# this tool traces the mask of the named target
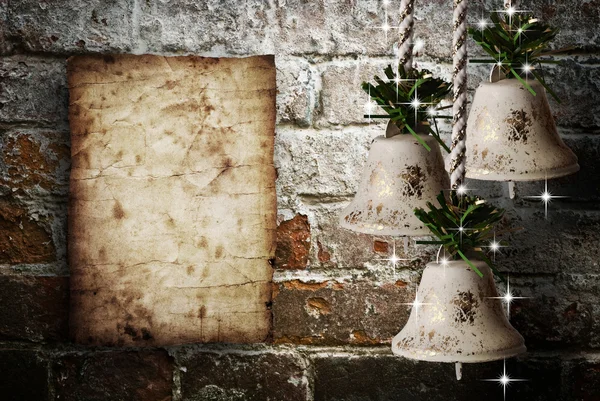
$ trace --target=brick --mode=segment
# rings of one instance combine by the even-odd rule
[[[384,12],[380,2],[374,0],[355,2],[332,2],[321,0],[308,2],[301,0],[292,0],[277,8],[277,20],[280,27],[279,38],[277,49],[284,52],[302,53],[324,55],[346,55],[350,54],[371,55],[392,54],[392,46],[396,39],[395,31],[391,30],[387,35],[380,29],[384,22]],[[397,12],[389,12],[388,19],[389,26],[396,26],[398,17]]]
[[[52,370],[56,399],[70,401],[83,400],[98,401],[102,400],[161,401],[171,400],[173,376],[173,365],[172,360],[165,351],[138,350],[136,351],[116,351],[69,354],[63,356],[53,363]]]
[[[308,263],[308,259],[310,248],[310,228],[307,217],[302,215],[296,215],[293,219],[284,221],[280,223],[277,229],[277,245],[275,257],[275,267],[282,269],[305,269]]]
[[[570,380],[573,400],[588,401],[595,401],[600,400],[600,364],[597,360],[593,361],[583,359],[579,359],[569,363],[573,366],[570,373]]]
[[[507,215],[510,222],[506,224],[514,228],[525,229],[503,237],[508,243],[507,247],[501,249],[501,253],[497,257],[497,264],[501,271],[516,273],[558,273],[562,272],[579,273],[585,273],[598,266],[599,251],[595,243],[595,239],[600,228],[600,214],[596,211],[570,210],[565,207],[569,205],[558,201],[550,202],[547,221],[544,216],[544,206],[538,200],[529,204],[527,209],[509,210]]]
[[[480,364],[465,364],[463,368],[463,380],[456,381],[454,364],[418,362],[393,356],[390,351],[379,351],[375,353],[353,351],[346,353],[337,351],[333,352],[322,351],[312,357],[315,374],[315,401],[329,401],[340,400],[349,401],[384,400],[407,401],[468,401],[483,400],[496,401],[504,400],[503,391],[497,382],[489,382],[484,379],[496,379],[503,373],[503,361]],[[550,400],[565,401],[561,386],[562,367],[559,360],[555,358],[530,359],[510,360],[506,363],[507,372],[513,378],[531,379],[525,382],[513,382],[506,390],[506,400],[546,401]]]
[[[589,130],[597,129],[600,125],[600,97],[598,93],[600,78],[600,73],[596,67],[600,60],[598,56],[568,57],[557,59],[562,62],[558,65],[550,65],[543,70],[547,84],[554,90],[561,102],[557,103],[549,94],[548,96],[552,111],[557,125],[561,127],[578,128]]]
[[[329,270],[353,269],[366,270],[390,270],[389,262],[384,259],[391,257],[394,246],[394,239],[387,237],[380,238],[370,235],[359,233],[341,228],[339,224],[339,217],[350,200],[343,201],[322,199],[320,204],[319,199],[300,197],[298,200],[307,202],[302,209],[308,214],[312,229],[312,249],[318,249],[318,244],[321,244],[321,248],[326,249],[329,256],[326,262],[319,260],[318,252],[310,251],[309,268],[325,268]],[[422,269],[426,263],[433,259],[438,247],[418,245],[413,244],[416,239],[409,239],[409,247],[405,250],[402,241],[397,241],[395,247],[397,256],[403,260],[397,264],[397,270],[409,270]],[[374,249],[374,241],[386,240],[390,245],[385,255]]]
[[[0,352],[0,393],[3,401],[39,401],[48,399],[48,372],[47,363],[37,351],[1,349]]]
[[[280,56],[276,58],[277,74],[277,124],[292,123],[302,127],[307,127],[312,124],[314,112],[317,105],[316,94],[316,87],[319,77],[317,71],[305,60],[301,58]]]
[[[166,3],[140,2],[139,27],[140,31],[138,46],[146,52],[169,53],[192,53],[209,56],[275,54],[274,39],[277,33],[277,28],[273,21],[274,9],[272,3],[254,4],[248,6],[246,2],[242,7],[236,0],[215,0],[200,2],[186,0],[178,3],[178,8]]]
[[[10,32],[17,45],[29,51],[62,54],[85,52],[123,53],[132,52],[133,28],[133,2],[89,0],[72,3],[67,7],[61,2],[40,2],[36,0],[24,0],[17,2],[9,2],[8,9],[10,25]]]
[[[0,59],[0,122],[29,122],[39,124],[61,124],[66,126],[67,121],[68,93],[66,79],[65,59],[55,59],[19,56]]]
[[[9,40],[8,19],[8,11],[7,13],[8,5],[8,0],[0,0],[0,56],[6,55],[12,52],[12,45]]]
[[[374,76],[383,77],[385,68],[389,65],[394,65],[394,58],[377,59],[365,59],[336,61],[320,65],[322,85],[321,94],[321,100],[322,114],[318,117],[316,125],[320,127],[327,127],[333,125],[364,124],[369,122],[364,116],[366,112],[365,105],[369,99],[368,94],[360,87],[364,81],[374,83]],[[426,69],[431,71],[433,75],[447,80],[451,80],[451,64],[419,60],[417,64],[419,69]],[[471,68],[476,71],[483,71],[481,66],[476,66]],[[382,111],[374,111],[373,114],[386,114]]]
[[[25,130],[9,132],[0,138],[0,165],[2,169],[0,173],[0,184],[5,186],[15,195],[25,195],[32,196],[50,194],[66,196],[68,192],[68,174],[70,166],[70,151],[68,143],[68,133],[62,132],[56,132]]]
[[[511,290],[515,296],[527,297],[516,301],[511,308],[511,324],[524,336],[527,347],[531,350],[551,348],[555,349],[569,347],[597,347],[600,343],[600,337],[597,332],[600,325],[600,308],[597,304],[597,298],[600,291],[600,280],[594,275],[563,274],[555,276],[535,277],[519,277],[511,276]]]
[[[4,276],[0,276],[0,334],[0,340],[51,341],[59,341],[68,339],[69,289],[69,277]]]
[[[277,351],[261,348],[256,350],[217,350],[213,352],[190,349],[179,358],[181,382],[181,400],[186,401],[234,400],[278,400],[295,401],[306,400],[309,392],[309,385],[305,370],[305,362],[294,353],[287,350]]]
[[[560,28],[560,31],[555,40],[552,44],[552,48],[558,49],[566,47],[575,46],[591,51],[600,48],[600,36],[595,28],[600,22],[600,14],[598,11],[600,4],[597,0],[578,0],[567,3],[554,2],[550,2],[543,0],[535,0],[526,6],[544,21],[552,26]]]
[[[377,284],[367,281],[346,282],[330,281],[309,281],[291,280],[274,284],[273,301],[273,333],[275,343],[290,343],[320,345],[346,344],[367,345],[390,343],[392,337],[398,333],[407,320],[410,311],[406,304],[414,299],[415,288],[402,281],[397,281]]]
[[[14,264],[21,263],[38,263],[51,262],[56,260],[56,252],[53,241],[43,217],[34,218],[24,207],[5,199],[0,199],[0,263]]]
[[[369,122],[364,118],[365,110],[365,105],[369,100],[368,94],[362,90],[361,85],[363,81],[371,81],[375,75],[382,76],[386,66],[393,63],[393,59],[383,60],[366,60],[336,62],[322,66],[322,90],[321,94],[322,114],[318,121],[318,126],[339,125],[346,125],[354,123],[363,124]]]
[[[371,138],[379,134],[383,134],[384,127],[375,125],[371,127],[350,127],[340,131],[332,130],[314,130],[310,129],[298,130],[288,127],[278,127],[275,146],[275,164],[278,174],[276,183],[279,209],[286,208],[296,204],[296,197],[306,197],[306,202],[320,198],[328,198],[353,195],[357,188],[366,159]]]

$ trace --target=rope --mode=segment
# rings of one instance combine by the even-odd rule
[[[453,104],[453,130],[452,135],[450,172],[452,189],[457,189],[462,185],[465,176],[466,148],[467,104],[467,23],[466,19],[467,13],[467,0],[454,0],[453,31],[453,85],[454,89]]]
[[[412,69],[413,59],[413,47],[414,19],[413,15],[414,5],[414,0],[402,0],[400,7],[400,18],[401,22],[399,28],[399,42],[398,46],[399,52],[399,64],[403,64],[406,71]]]

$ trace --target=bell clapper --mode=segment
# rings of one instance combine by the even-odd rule
[[[457,362],[456,364],[455,362],[456,377],[459,382],[462,378],[462,364],[461,362]]]
[[[508,184],[509,195],[510,199],[514,199],[515,197],[515,182],[513,181],[509,181]]]

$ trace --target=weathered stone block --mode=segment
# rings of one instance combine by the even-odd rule
[[[164,351],[147,351],[139,350],[130,352],[122,351],[116,351],[89,353],[68,354],[55,361],[52,366],[54,386],[56,399],[69,401],[88,400],[98,401],[104,400],[159,401],[171,401],[173,376],[173,367],[172,358]]]
[[[600,213],[566,209],[567,204],[557,201],[550,202],[547,221],[544,215],[544,205],[535,200],[529,205],[530,209],[510,210],[507,215],[508,219],[507,225],[516,228],[524,228],[524,230],[515,232],[503,237],[507,240],[508,245],[500,250],[496,258],[499,270],[514,273],[558,273],[562,272],[585,273],[598,266],[600,253],[596,246],[595,239],[600,228]]]
[[[596,360],[591,360],[579,359],[571,362],[572,367],[569,373],[569,381],[571,385],[573,400],[595,401],[600,399],[600,363]]]
[[[7,191],[19,196],[24,195],[30,196],[53,194],[65,196],[68,192],[68,174],[70,166],[70,154],[68,133],[37,130],[17,130],[4,134],[0,139],[0,164],[2,168],[0,172],[0,182]]]
[[[588,130],[597,129],[600,125],[600,72],[597,67],[600,60],[599,56],[580,57],[571,57],[559,58],[560,64],[544,66],[543,71],[546,82],[560,99],[560,103],[556,102],[548,93],[548,97],[557,126],[572,128],[580,128]]]
[[[4,276],[0,276],[0,340],[53,341],[66,340],[68,335],[68,307],[69,291],[68,287],[69,281],[68,277]]]
[[[378,400],[411,401],[476,401],[484,399],[489,401],[504,400],[503,390],[496,381],[486,381],[486,379],[497,379],[503,372],[503,361],[481,364],[465,364],[463,370],[463,380],[456,381],[453,364],[418,362],[391,355],[390,351],[366,352],[360,353],[355,351],[346,353],[337,352],[318,352],[312,359],[315,371],[315,401],[334,400],[355,401]],[[531,401],[564,400],[561,384],[562,367],[559,360],[552,358],[525,360],[510,360],[506,362],[507,373],[513,378],[532,379],[525,382],[513,382],[506,390],[506,400],[526,400]]]
[[[103,1],[97,0],[90,0],[68,3],[68,7],[64,2],[40,2],[36,0],[25,0],[16,2],[9,2],[8,9],[11,36],[19,45],[30,51],[55,53],[59,54],[85,52],[122,53],[134,50],[132,45],[134,25],[134,2],[128,2],[116,0]]]
[[[48,399],[48,372],[47,363],[39,353],[35,351],[25,350],[16,350],[4,349],[0,351],[0,392],[3,401],[39,401]]]
[[[4,55],[9,54],[12,50],[12,44],[9,40],[8,17],[8,0],[0,0],[0,55]]]
[[[364,81],[374,83],[374,76],[385,77],[384,70],[388,65],[394,66],[394,58],[386,59],[364,59],[337,61],[321,64],[318,69],[322,71],[321,114],[318,118],[316,125],[322,127],[333,125],[364,124],[370,122],[365,116],[368,112],[366,105],[370,99],[368,94],[360,87]],[[424,60],[419,60],[417,64],[418,68],[430,70],[435,76],[450,81],[452,68],[450,64]],[[485,70],[480,66],[474,66],[469,68],[483,75]],[[477,85],[474,81],[469,81],[469,88],[473,88]],[[386,114],[381,110],[377,109],[373,114]],[[387,119],[377,121],[387,124]]]
[[[264,348],[249,351],[231,349],[227,350],[204,351],[191,348],[184,353],[178,358],[181,381],[181,400],[186,401],[239,400],[270,400],[303,401],[307,399],[310,385],[308,381],[305,362],[294,352],[286,349],[275,351]]]
[[[33,217],[26,208],[17,204],[13,201],[4,198],[0,200],[0,263],[12,264],[23,263],[38,263],[51,262],[56,260],[56,252],[51,235],[49,231],[47,218],[41,216]]]
[[[273,22],[274,6],[270,3],[251,4],[230,0],[213,0],[200,2],[187,0],[179,2],[175,7],[172,3],[158,2],[141,2],[139,16],[136,9],[134,16],[139,19],[139,35],[136,46],[146,52],[171,53],[190,53],[206,56],[245,55],[254,55],[275,54],[273,39],[276,35],[277,27]]]
[[[392,54],[392,45],[397,40],[395,30],[391,29],[386,33],[380,28],[385,22],[385,12],[379,1],[373,0],[354,2],[334,2],[322,0],[308,2],[301,0],[288,1],[276,9],[277,17],[280,27],[279,40],[277,45],[278,51],[300,54],[336,55],[363,54],[373,55]],[[392,27],[398,25],[398,13],[394,11],[394,7],[390,5],[388,13],[388,25]]]
[[[279,343],[318,344],[347,344],[368,345],[390,343],[391,339],[407,321],[410,309],[406,304],[413,301],[416,288],[401,280],[379,284],[375,284],[367,281],[345,282],[339,281],[308,281],[292,280],[274,284],[273,299],[273,324],[274,342]]]
[[[35,57],[15,56],[0,59],[0,122],[32,122],[38,124],[59,124],[66,125],[68,116],[67,112],[68,94],[66,87],[66,72],[64,59],[44,59]]]
[[[306,127],[312,124],[314,112],[317,105],[317,98],[316,87],[319,77],[315,68],[302,58],[281,56],[276,58],[277,74],[277,123],[292,123],[302,127]]]
[[[368,150],[372,137],[384,134],[385,127],[378,125],[361,127],[350,127],[340,131],[330,130],[299,130],[288,127],[277,127],[274,162],[279,176],[276,181],[279,209],[294,206],[298,197],[304,197],[317,200],[321,197],[336,197],[353,195],[357,188],[367,156]]]
[[[600,309],[597,304],[597,298],[600,291],[600,282],[596,276],[592,275],[561,274],[556,276],[536,277],[519,277],[511,276],[511,291],[514,296],[527,297],[516,301],[511,307],[511,321],[514,326],[525,338],[527,347],[531,350],[565,347],[597,347],[600,343],[600,336],[598,332],[600,325]]]
[[[322,72],[322,90],[321,94],[322,112],[317,122],[318,126],[337,125],[346,125],[354,123],[363,124],[369,122],[364,116],[367,111],[365,106],[370,100],[369,95],[362,90],[361,85],[363,81],[372,81],[375,75],[383,76],[383,71],[388,65],[393,63],[393,59],[385,60],[359,60],[329,63],[321,66]]]

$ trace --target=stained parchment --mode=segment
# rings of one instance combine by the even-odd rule
[[[71,272],[71,329],[75,340],[80,343],[106,345],[163,345],[196,342],[259,342],[266,338],[269,330],[272,269],[269,264],[275,249],[276,202],[273,151],[275,116],[275,70],[273,56],[232,59],[119,55],[115,56],[77,56],[68,60],[68,76],[70,95],[69,115],[72,140],[72,164],[69,213],[69,256]]]

